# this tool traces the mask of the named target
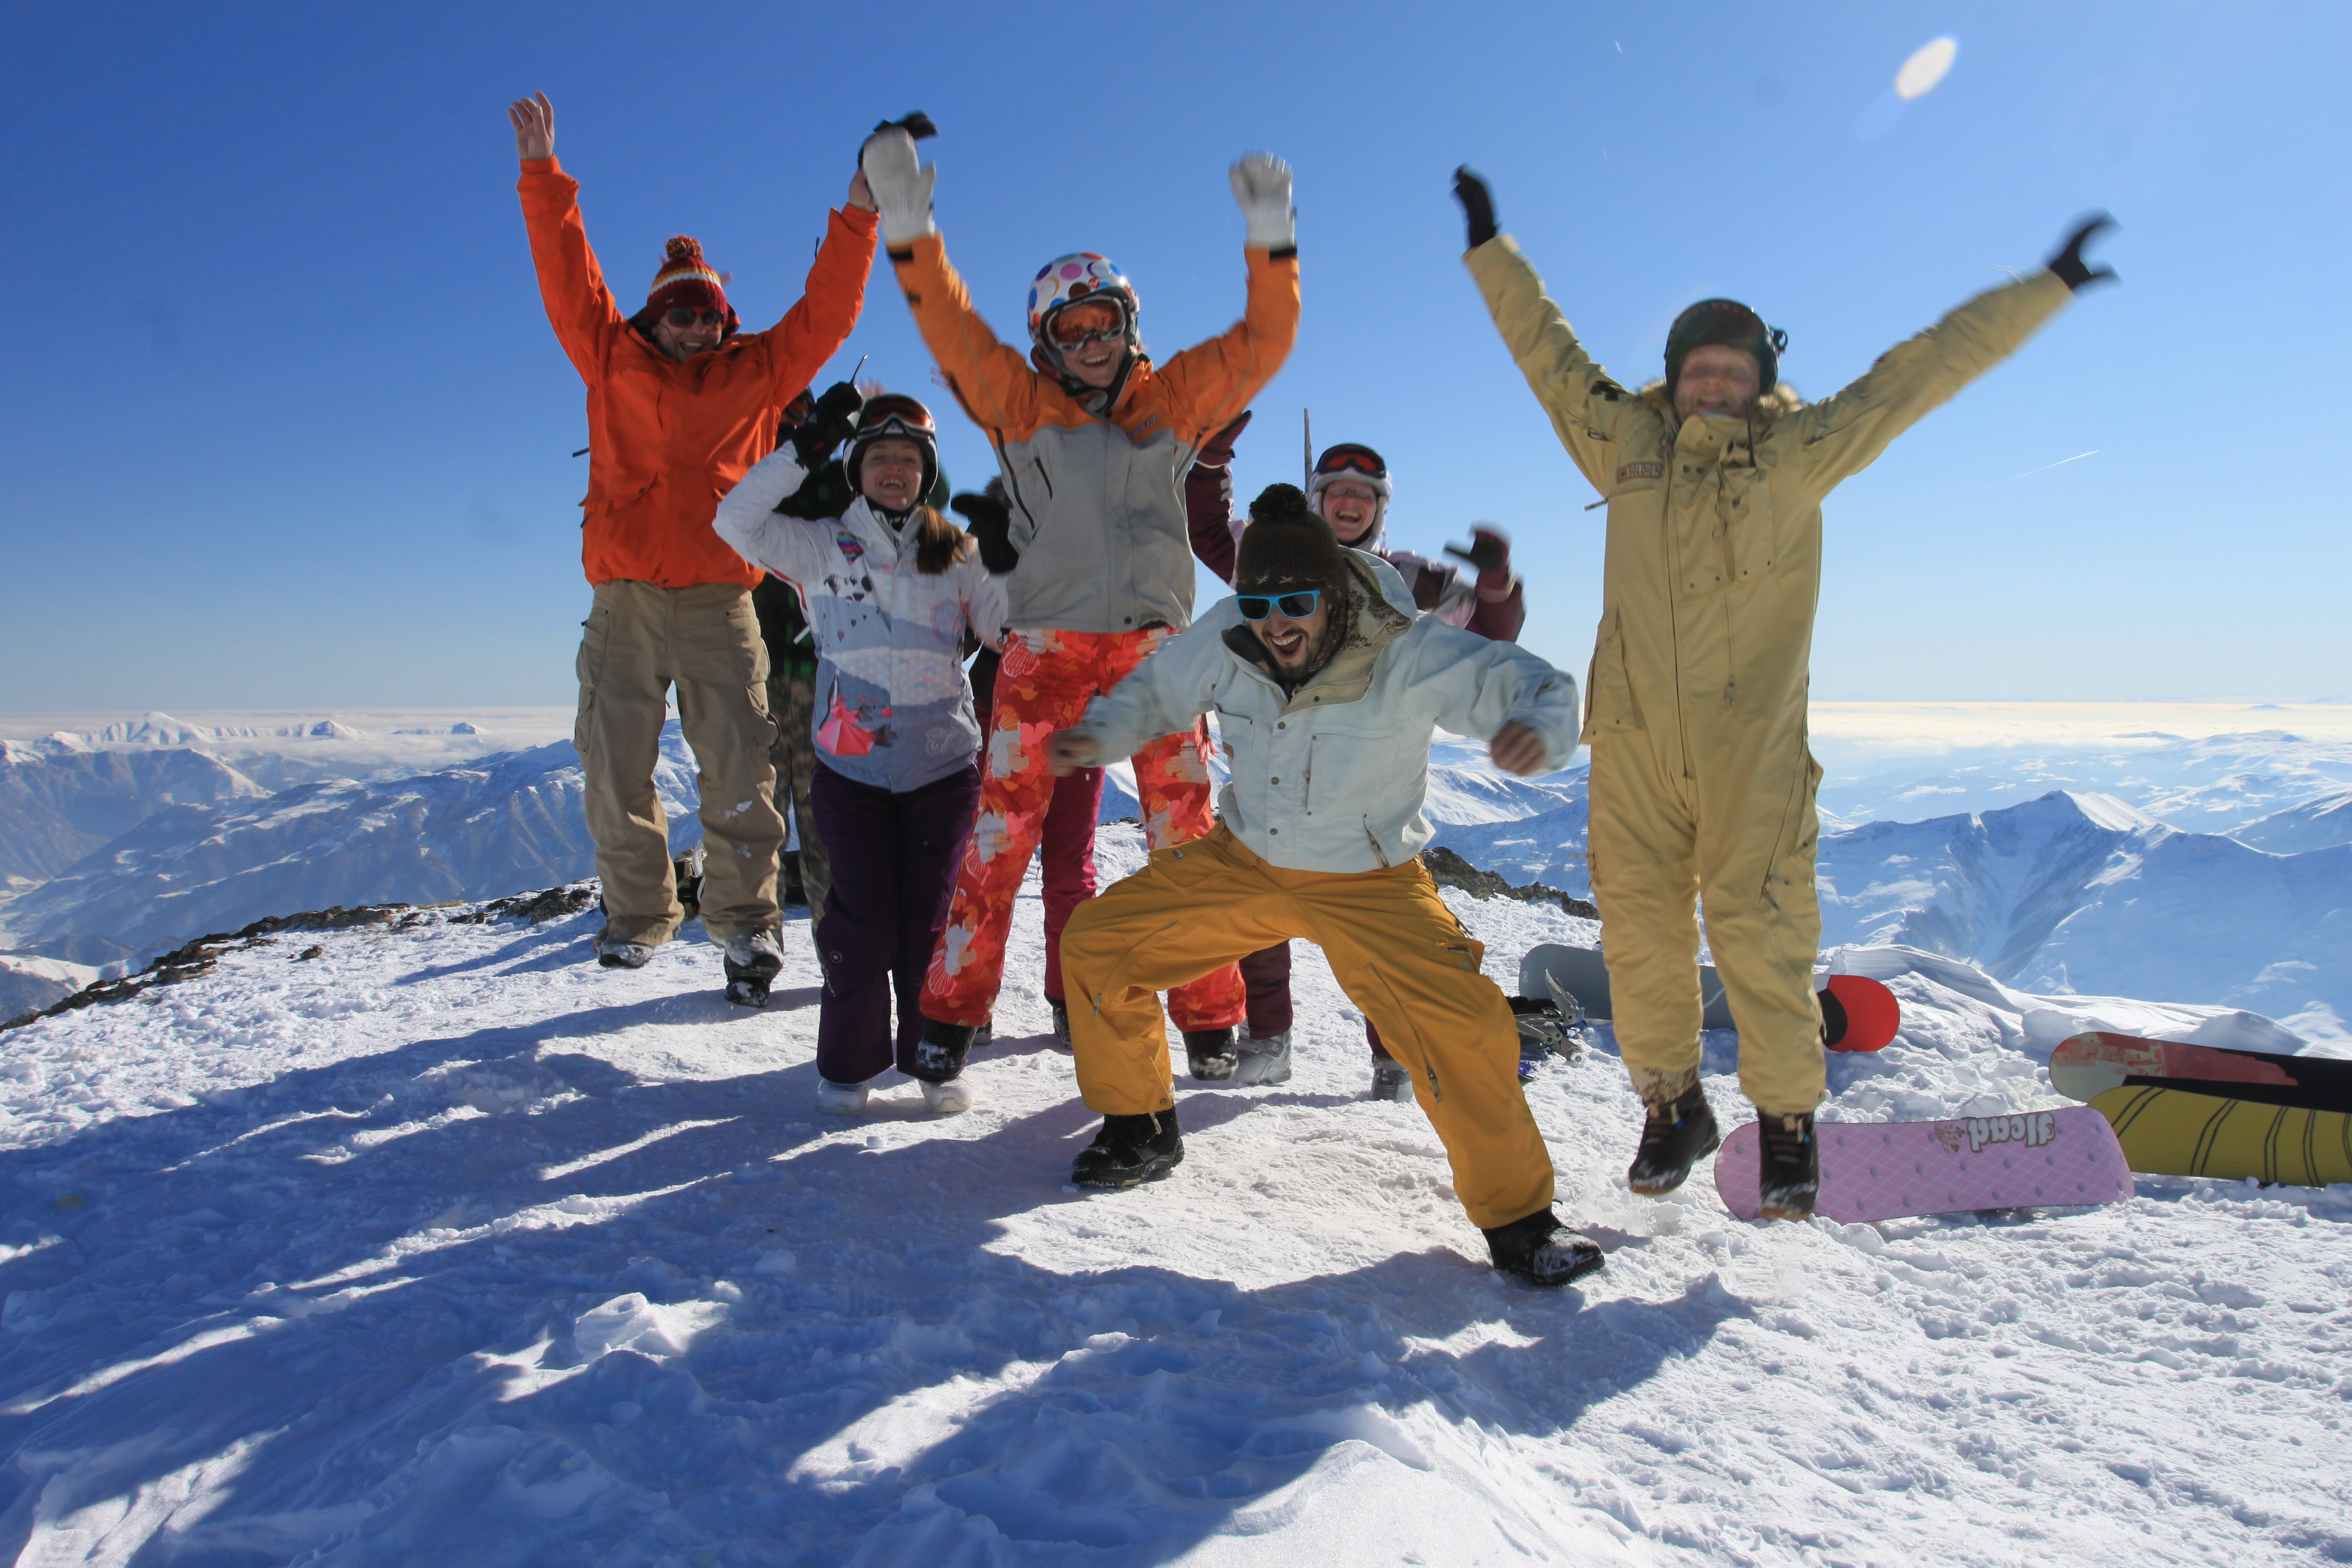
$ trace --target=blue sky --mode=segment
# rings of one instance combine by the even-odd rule
[[[2352,333],[2343,307],[2352,7],[2233,5],[1186,5],[1072,13],[975,6],[81,6],[18,11],[0,48],[0,276],[23,312],[0,357],[0,710],[565,702],[587,588],[577,565],[583,397],[539,306],[516,197],[508,99],[546,89],[594,246],[622,289],[644,288],[671,232],[698,234],[754,325],[788,307],[867,126],[919,106],[940,122],[938,216],[951,253],[1000,332],[1018,332],[1025,279],[1052,254],[1103,249],[1138,281],[1147,341],[1163,357],[1228,325],[1242,304],[1241,230],[1223,171],[1242,150],[1269,147],[1296,165],[1306,307],[1300,342],[1241,450],[1243,489],[1297,475],[1302,405],[1321,440],[1366,439],[1391,460],[1396,540],[1429,551],[1484,518],[1511,530],[1529,590],[1528,646],[1581,673],[1599,606],[1600,513],[1499,344],[1464,268],[1449,171],[1467,160],[1599,358],[1631,382],[1657,374],[1665,324],[1696,297],[1741,297],[1790,333],[1784,376],[1820,395],[1968,295],[2038,264],[2081,213],[2105,206],[2122,221],[2100,254],[2121,272],[1832,498],[1813,691],[1820,697],[1910,699],[2317,698],[2352,693],[2352,517],[2337,453]],[[841,360],[920,395],[930,368],[885,268]],[[1960,45],[1943,83],[1890,114],[1895,70],[1938,35]],[[987,473],[985,446],[941,397],[946,466],[967,485]]]

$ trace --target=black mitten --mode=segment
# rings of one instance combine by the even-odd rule
[[[2114,219],[2104,212],[2090,217],[2070,235],[2062,247],[2048,260],[2047,268],[2073,291],[2078,291],[2091,282],[2119,280],[2111,267],[2087,267],[2082,256],[2083,247],[2102,229],[2116,226]]]
[[[1011,518],[1009,506],[983,493],[966,492],[954,495],[950,508],[965,520],[984,567],[992,574],[1003,575],[1014,570],[1021,557],[1009,540]]]
[[[846,381],[834,384],[817,399],[805,422],[792,432],[789,437],[803,468],[813,470],[830,453],[854,432],[865,401],[856,387]]]
[[[886,121],[878,123],[874,129],[875,132],[895,128],[906,131],[911,139],[918,142],[938,135],[937,128],[926,113],[918,110],[896,121]]]
[[[1467,248],[1474,249],[1496,237],[1498,233],[1491,193],[1483,180],[1464,165],[1456,168],[1454,179],[1454,195],[1464,209],[1466,222]]]

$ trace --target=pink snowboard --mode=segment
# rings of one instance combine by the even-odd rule
[[[2098,1204],[2130,1198],[2136,1189],[2123,1152],[2106,1117],[2089,1106],[1931,1122],[1818,1123],[1821,1182],[1816,1213],[1844,1223],[1988,1209]],[[1752,1219],[1759,1214],[1759,1132],[1753,1121],[1736,1129],[1725,1141],[1715,1165],[1717,1190],[1735,1217]]]

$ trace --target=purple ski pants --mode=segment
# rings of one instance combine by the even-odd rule
[[[973,821],[981,784],[976,763],[912,791],[894,792],[852,781],[827,767],[820,757],[812,784],[812,805],[835,877],[814,934],[824,981],[818,1032],[817,1068],[822,1079],[843,1085],[865,1082],[894,1064],[906,1070],[923,1026],[919,1002],[927,966],[946,918],[957,866]],[[891,1014],[894,992],[897,1006],[895,1049]]]

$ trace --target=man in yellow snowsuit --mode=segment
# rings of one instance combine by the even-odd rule
[[[1818,1181],[1811,1115],[1826,1092],[1821,1021],[1811,981],[1822,924],[1814,881],[1819,767],[1808,750],[1809,649],[1819,593],[1822,500],[1840,481],[1869,466],[1895,437],[2015,349],[2088,281],[2114,275],[2084,265],[2082,245],[2106,219],[2085,224],[2040,273],[1980,295],[1890,352],[1843,391],[1807,406],[1776,381],[1784,336],[1738,302],[1713,299],[1690,307],[1670,331],[1664,384],[1628,393],[1591,360],[1511,238],[1497,234],[1487,188],[1465,168],[1455,184],[1469,220],[1468,266],[1510,351],[1573,460],[1608,503],[1603,605],[1581,738],[1591,749],[1589,868],[1603,926],[1618,1044],[1648,1117],[1628,1182],[1642,1194],[1671,1192],[1719,1139],[1697,1079],[1701,1057],[1696,904],[1703,900],[1708,942],[1739,1032],[1741,1084],[1761,1121],[1764,1213],[1777,1218],[1810,1215]]]

